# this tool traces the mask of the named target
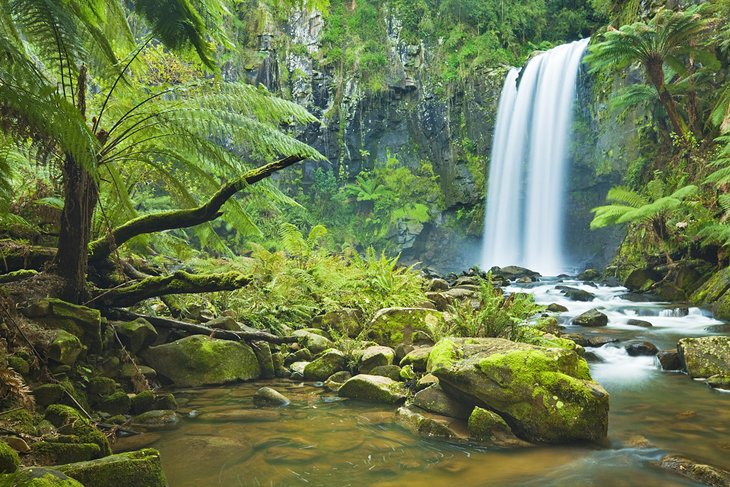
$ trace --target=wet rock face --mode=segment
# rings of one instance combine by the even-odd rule
[[[689,376],[693,378],[706,378],[717,375],[730,375],[730,336],[709,336],[711,337],[691,338],[680,339],[677,346],[680,360]]]
[[[577,440],[600,440],[606,437],[608,421],[608,393],[597,383],[591,379],[587,363],[572,350],[546,348],[498,339],[453,339],[439,342],[433,349],[429,367],[446,393],[464,403],[482,407],[498,413],[519,437],[528,441],[555,443]]]

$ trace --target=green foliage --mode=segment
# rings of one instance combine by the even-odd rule
[[[382,254],[377,254],[371,247],[362,256],[350,248],[339,254],[331,254],[323,245],[327,230],[324,226],[315,226],[306,237],[294,225],[284,224],[281,228],[281,242],[284,250],[273,251],[253,243],[251,257],[217,261],[197,260],[190,264],[203,273],[234,269],[253,275],[254,283],[243,290],[212,295],[210,306],[218,310],[233,310],[253,327],[270,329],[280,332],[286,327],[299,328],[309,326],[313,318],[320,313],[345,308],[354,308],[362,311],[367,320],[381,307],[412,306],[424,301],[423,280],[413,268],[398,266],[398,258],[389,258]]]
[[[495,288],[491,281],[491,274],[485,279],[480,279],[476,304],[466,300],[450,307],[449,312],[451,319],[446,321],[444,325],[445,329],[439,331],[439,336],[486,337],[496,337],[519,341],[523,334],[522,330],[529,319],[544,310],[544,307],[536,304],[531,294],[513,293],[505,297],[500,288]]]

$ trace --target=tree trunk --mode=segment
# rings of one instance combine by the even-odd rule
[[[67,156],[63,167],[64,185],[64,206],[61,219],[58,249],[53,266],[54,272],[65,280],[65,284],[62,293],[62,298],[74,303],[80,303],[87,298],[86,279],[88,256],[88,247],[90,242],[92,218],[94,210],[98,200],[98,189],[97,184],[93,177],[69,156]]]
[[[74,303],[80,303],[87,298],[86,278],[88,259],[88,246],[90,242],[93,213],[99,198],[97,183],[91,174],[79,165],[70,154],[66,154],[63,167],[64,189],[64,206],[61,217],[58,250],[52,267],[53,271],[65,280],[61,298]],[[77,81],[77,108],[83,117],[86,113],[86,94],[87,66],[81,66]]]
[[[686,140],[687,130],[686,125],[678,111],[675,101],[671,94],[668,90],[665,83],[662,63],[657,61],[648,61],[645,66],[649,77],[651,81],[658,93],[660,101],[668,116],[671,124],[676,134],[682,138],[682,140]]]

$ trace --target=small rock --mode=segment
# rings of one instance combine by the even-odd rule
[[[152,429],[168,429],[177,428],[179,421],[179,417],[175,411],[169,410],[152,410],[133,417],[130,423],[134,426]]]
[[[574,301],[587,302],[593,301],[596,297],[594,294],[580,289],[567,286],[556,286],[556,289],[558,289],[568,298]]]
[[[154,343],[158,336],[157,330],[146,319],[139,318],[133,321],[125,322],[113,323],[113,326],[120,340],[129,351],[133,353],[137,353],[141,350],[150,346]]]
[[[416,393],[413,398],[413,404],[421,409],[438,414],[455,418],[464,419],[468,418],[472,410],[472,408],[452,398],[445,393],[438,384],[434,384],[429,387]]]
[[[425,372],[429,355],[433,347],[416,347],[407,354],[400,362],[401,366],[411,365],[414,371],[419,372]]]
[[[324,388],[329,391],[333,392],[337,392],[346,381],[353,376],[347,371],[341,371],[334,374],[327,379],[324,383]]]
[[[378,366],[391,365],[393,364],[395,356],[395,352],[391,347],[377,346],[372,346],[365,349],[360,359],[360,363],[358,369],[361,373],[369,373],[371,369]]]
[[[552,303],[547,306],[547,310],[551,312],[567,312],[568,308],[564,306],[557,303]]]
[[[649,322],[644,320],[636,319],[629,319],[627,322],[628,325],[646,328],[650,328],[654,326]]]
[[[285,396],[274,389],[269,387],[262,387],[256,391],[253,400],[256,405],[263,405],[286,406],[290,404],[290,400]]]
[[[291,377],[294,380],[304,380],[304,369],[310,362],[300,361],[302,362],[295,362],[290,365]]]
[[[414,433],[422,436],[465,440],[466,436],[465,432],[455,424],[455,421],[449,418],[432,415],[414,406],[399,407],[395,415],[396,422]]]
[[[215,318],[205,323],[205,326],[214,329],[233,331],[240,331],[241,329],[240,325],[236,322],[234,318],[229,316],[224,316]]]
[[[730,375],[730,336],[709,336],[711,337],[689,338],[680,339],[677,346],[680,358],[689,376],[693,378],[706,378],[715,375]]]
[[[667,455],[661,459],[660,465],[663,469],[668,470],[688,478],[696,482],[713,487],[730,487],[730,472],[707,464],[702,464],[690,459],[676,455]]]
[[[608,323],[608,317],[596,309],[592,309],[585,312],[574,318],[572,324],[587,327],[597,327],[606,326]]]
[[[657,347],[653,344],[647,341],[634,341],[626,344],[625,348],[629,356],[652,356],[657,355],[658,351]]]
[[[577,276],[577,279],[583,281],[592,281],[598,279],[601,275],[597,270],[589,268],[585,270]]]
[[[5,474],[14,473],[18,469],[20,462],[18,454],[16,450],[6,443],[0,440],[0,474]]]
[[[428,285],[428,291],[432,292],[436,292],[448,290],[450,286],[446,280],[440,278],[432,279]]]
[[[344,370],[347,365],[347,359],[341,351],[331,348],[323,352],[313,361],[308,363],[302,371],[304,379],[308,381],[323,381],[335,373]]]
[[[714,388],[723,389],[727,390],[730,389],[730,375],[724,375],[718,374],[707,378],[706,382],[710,387]]]
[[[310,350],[312,354],[318,354],[332,347],[333,345],[332,341],[321,335],[312,331],[306,330],[298,330],[292,333],[292,336],[297,337],[301,345]]]
[[[158,451],[153,449],[144,449],[131,452],[117,454],[86,462],[68,464],[57,467],[63,473],[87,486],[127,486],[168,487],[162,468]]]
[[[4,442],[16,451],[20,453],[27,453],[31,451],[29,446],[26,441],[19,437],[13,436],[8,436],[4,437],[0,437],[0,442]]]
[[[530,446],[529,443],[517,438],[505,421],[497,414],[493,412],[479,407],[475,407],[468,418],[468,427],[469,437],[474,440],[500,447],[507,448]]]

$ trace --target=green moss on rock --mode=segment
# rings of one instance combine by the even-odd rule
[[[171,343],[149,348],[142,352],[142,358],[161,375],[171,380],[177,386],[194,386],[220,384],[258,378],[261,372],[257,358],[251,347],[244,343],[230,341],[199,336],[190,336]]]
[[[20,462],[19,457],[16,451],[4,442],[0,441],[0,474],[12,473],[16,471],[18,467]]]
[[[158,334],[153,325],[143,318],[139,318],[133,321],[113,323],[113,325],[120,340],[129,351],[133,353],[137,353],[144,348],[151,346],[157,338]]]
[[[362,374],[359,374],[346,381],[340,388],[338,392],[340,396],[372,402],[377,402],[391,404],[395,404],[404,401],[406,397],[406,390],[402,383],[398,382],[386,377]]]
[[[102,457],[101,450],[98,444],[92,443],[74,442],[78,437],[67,438],[68,441],[42,441],[34,443],[31,447],[31,455],[37,463],[55,465],[89,460]]]
[[[335,349],[328,349],[321,353],[316,359],[305,366],[303,372],[304,379],[310,381],[323,381],[335,373],[346,369],[347,364],[347,360],[343,353]]]
[[[152,449],[142,449],[142,450],[108,456],[102,459],[65,465],[58,467],[60,471],[82,483],[86,487],[168,487],[161,465],[159,451]]]
[[[447,369],[453,366],[456,362],[462,358],[462,351],[451,338],[445,338],[437,342],[431,350],[428,357],[426,371],[429,373],[436,369]]]
[[[25,487],[85,487],[81,483],[57,470],[43,467],[34,467],[21,470],[11,475],[0,475],[0,486]]]
[[[686,338],[679,340],[677,347],[680,360],[689,376],[693,378],[707,378],[716,375],[730,375],[730,336],[708,336],[710,337],[690,338]]]
[[[433,336],[433,331],[443,319],[443,313],[427,308],[386,308],[378,311],[368,326],[368,336],[379,344],[391,347],[395,347],[402,343],[409,344],[413,343],[419,331],[427,336]]]
[[[45,415],[45,419],[55,426],[60,433],[75,435],[79,437],[79,443],[93,443],[99,447],[99,451],[98,456],[105,456],[111,454],[111,449],[108,441],[106,435],[93,426],[86,418],[82,417],[80,413],[71,407],[59,404],[49,405],[46,410]]]

